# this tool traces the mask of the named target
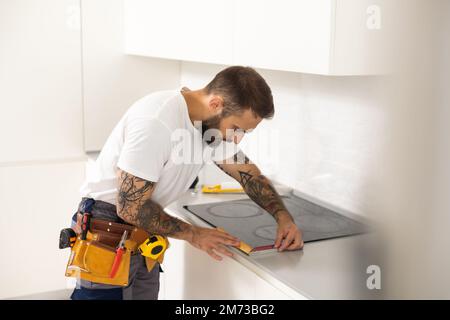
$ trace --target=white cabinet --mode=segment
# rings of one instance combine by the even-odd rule
[[[249,65],[256,67],[279,70],[295,71],[309,73],[326,73],[328,69],[328,61],[331,47],[332,1],[326,0],[245,0],[236,2],[236,12],[234,40],[234,64]]]
[[[387,49],[387,43],[382,35],[384,31],[381,27],[381,1],[376,0],[245,0],[236,2],[234,44],[234,63],[270,69],[330,75],[344,75],[375,74],[385,72],[384,59],[383,55]]]
[[[387,73],[391,71],[392,55],[392,42],[395,35],[395,31],[393,27],[395,23],[394,17],[402,12],[398,9],[396,1],[386,0],[334,0],[334,27],[331,31],[331,39],[332,47],[330,58],[329,74],[342,75],[377,74]]]
[[[232,46],[233,10],[232,1],[226,0],[193,0],[189,1],[177,0],[125,0],[125,25],[126,53],[131,54],[180,60],[225,64],[232,64]]]
[[[388,7],[384,0],[212,0],[195,0],[187,2],[180,0],[159,1],[125,0],[126,52],[132,54],[211,63],[248,65],[258,68],[329,75],[352,75],[379,74],[387,71],[388,29],[383,18],[393,16],[392,7]]]
[[[3,164],[34,160],[43,161],[50,159],[80,159],[83,155],[81,73],[79,9],[79,0],[44,0],[40,1],[24,0],[0,1],[0,142],[1,147],[0,160]]]
[[[97,151],[101,149],[112,130],[128,108],[141,97],[154,91],[175,88],[179,85],[179,63],[175,61],[156,59],[125,55],[123,53],[124,32],[123,27],[123,0],[83,0],[81,8],[83,37],[82,47],[83,57],[83,72],[84,142],[85,151]]]
[[[65,289],[69,280],[64,275],[70,249],[58,250],[58,237],[61,229],[70,226],[71,218],[77,207],[80,200],[78,190],[85,176],[85,164],[83,160],[79,162],[52,162],[45,164],[39,164],[19,166],[0,167],[0,201],[2,205],[2,213],[0,217],[0,225],[2,229],[0,236],[0,248],[2,255],[0,262],[1,271],[0,276],[0,299],[51,291]]]
[[[272,285],[234,259],[226,258],[222,261],[216,261],[203,252],[193,247],[184,241],[176,240],[172,240],[170,248],[166,253],[164,262],[162,267],[164,271],[162,275],[159,299],[265,299],[269,300],[286,299],[293,299],[292,297]],[[294,299],[299,299],[300,295],[296,295]]]

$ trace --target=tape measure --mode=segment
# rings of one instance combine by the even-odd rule
[[[71,228],[67,228],[62,230],[61,229],[59,240],[59,248],[62,249],[70,247],[73,247],[77,237],[77,235],[73,229]]]
[[[159,235],[153,235],[141,244],[138,249],[141,255],[151,258],[155,260],[165,251],[167,247],[167,243],[165,238]]]

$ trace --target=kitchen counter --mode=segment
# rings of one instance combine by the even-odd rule
[[[253,272],[292,299],[350,299],[373,298],[376,293],[367,289],[366,281],[369,276],[366,272],[368,265],[367,260],[368,244],[372,243],[373,233],[361,235],[306,243],[303,250],[278,252],[272,250],[268,252],[256,253],[249,256],[235,248],[230,248],[234,254],[233,259]],[[210,227],[208,224],[182,207],[188,205],[236,200],[247,198],[245,194],[205,194],[188,191],[180,198],[166,208],[167,212],[197,226]],[[337,212],[345,215],[345,213],[333,209]]]

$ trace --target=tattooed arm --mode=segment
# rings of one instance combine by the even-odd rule
[[[166,213],[158,203],[152,200],[152,195],[157,183],[142,179],[119,169],[118,172],[118,182],[117,213],[120,218],[129,223],[147,231],[148,233],[160,235],[188,241],[194,246],[205,251],[211,256],[219,261],[221,258],[215,251],[231,256],[231,252],[225,249],[222,245],[239,245],[237,239],[226,233],[211,229],[196,227],[180,220]]]
[[[147,231],[151,234],[156,234],[169,237],[173,237],[179,239],[187,240],[192,237],[193,230],[192,225],[186,223],[165,213],[162,207],[150,198],[156,185],[154,182],[148,181],[134,176],[124,171],[119,170],[119,184],[117,202],[117,214],[125,221]]]
[[[282,200],[268,178],[263,175],[255,164],[253,164],[241,150],[233,158],[220,163],[216,163],[219,168],[239,182],[246,193],[252,200],[274,217],[279,226],[275,243],[275,247],[281,250],[288,249],[290,250],[302,248],[303,244],[301,233],[296,226],[291,215],[286,208]]]
[[[224,163],[216,163],[219,168],[239,182],[244,190],[251,199],[270,214],[271,214],[278,223],[280,219],[293,219],[287,210],[277,192],[272,185],[269,179],[262,175],[258,167],[249,160],[241,150],[232,158]]]

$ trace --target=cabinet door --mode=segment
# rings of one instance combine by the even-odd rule
[[[83,104],[85,151],[96,151],[101,149],[114,127],[126,111],[136,100],[153,91],[175,88],[179,85],[179,63],[175,61],[138,57],[123,54],[124,31],[123,26],[123,0],[82,0],[82,23],[83,37],[82,41],[83,63]]]
[[[40,1],[24,0],[0,1],[0,144],[2,148],[0,152],[0,162],[7,162],[71,158],[81,158],[83,154],[81,77],[80,34],[80,6],[77,0],[45,0]]]
[[[0,299],[4,299],[43,292],[65,289],[70,281],[64,275],[66,266],[70,253],[68,249],[58,250],[58,236],[62,228],[70,227],[71,217],[75,211],[80,200],[78,190],[85,176],[85,162],[67,162],[55,162],[21,166],[0,166],[0,200],[2,207],[2,213],[0,217],[0,225],[2,229],[0,236],[1,264],[0,283]]]
[[[177,0],[125,0],[125,23],[126,53],[180,60],[225,64],[232,64],[232,55],[233,1],[225,0],[193,0],[189,1]]]
[[[213,259],[205,253],[180,240],[172,240],[170,249],[166,252],[164,262],[162,267],[164,270],[161,281],[161,289],[159,299],[270,299],[274,300],[281,299],[292,299],[291,297],[273,286],[245,267],[233,259],[227,258],[220,262]]]
[[[333,30],[333,44],[330,70],[328,74],[337,75],[353,75],[376,74],[385,73],[389,71],[389,67],[391,48],[391,42],[393,35],[392,25],[394,17],[394,13],[399,11],[394,10],[395,6],[394,1],[386,0],[336,0],[335,5],[335,22]]]
[[[333,0],[242,0],[236,2],[234,44],[234,63],[269,69],[326,74],[329,68],[331,27],[333,7]]]

